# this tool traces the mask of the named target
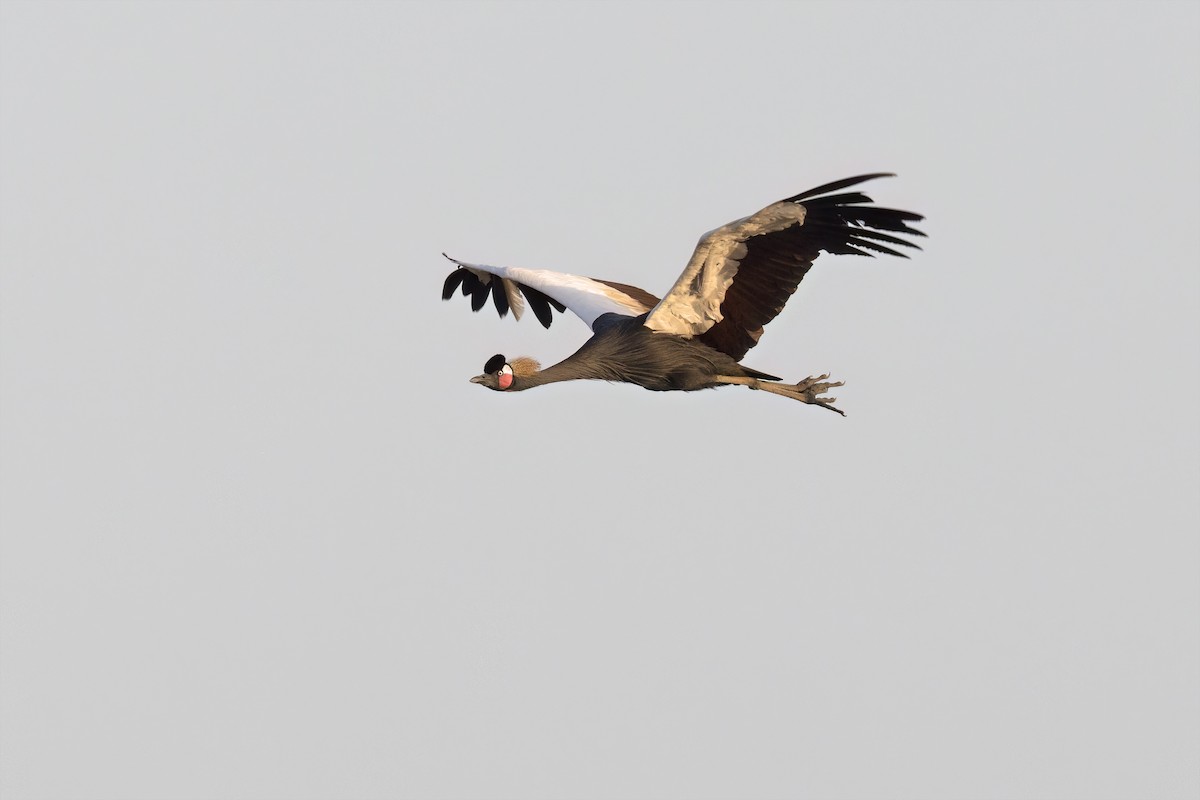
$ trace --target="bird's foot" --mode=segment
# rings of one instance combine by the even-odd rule
[[[845,416],[844,412],[832,405],[838,399],[834,397],[823,397],[822,395],[830,389],[844,385],[843,381],[827,381],[829,374],[823,374],[815,377],[810,376],[794,385],[778,385],[779,389],[785,390],[787,395],[808,404],[817,405]]]
[[[837,399],[833,397],[822,397],[823,393],[832,388],[842,386],[842,381],[827,381],[829,374],[823,374],[815,377],[809,377],[795,384],[782,384],[774,381],[742,376],[716,376],[716,382],[727,384],[744,385],[754,390],[761,390],[825,408],[844,416],[844,412],[832,405]]]

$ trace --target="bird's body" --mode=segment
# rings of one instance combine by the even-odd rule
[[[713,376],[724,375],[777,379],[744,367],[727,355],[693,339],[656,333],[644,325],[646,315],[635,317],[608,312],[596,320],[593,335],[575,353],[549,368],[522,375],[518,371],[510,390],[521,390],[557,381],[587,379],[632,383],[653,391],[692,391],[720,386]]]
[[[553,382],[586,379],[627,382],[655,391],[692,391],[736,383],[838,411],[822,393],[840,382],[823,383],[827,374],[792,384],[738,363],[762,335],[763,326],[778,314],[821,251],[867,255],[873,251],[903,256],[883,243],[916,246],[886,231],[922,236],[906,222],[921,219],[920,215],[867,205],[872,201],[862,193],[827,194],[881,174],[841,180],[774,204],[753,215],[717,229],[703,236],[682,275],[662,299],[630,285],[550,271],[456,263],[460,266],[447,278],[442,297],[447,300],[460,285],[477,312],[491,297],[501,317],[511,309],[519,320],[526,300],[544,326],[550,327],[554,310],[570,310],[592,328],[593,335],[571,357],[543,370],[533,360],[493,357],[472,381],[499,391],[518,391]]]

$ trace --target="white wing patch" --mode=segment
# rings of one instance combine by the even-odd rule
[[[648,312],[649,308],[620,291],[601,282],[580,276],[546,270],[469,264],[452,259],[454,263],[471,271],[486,284],[495,277],[501,278],[513,314],[519,320],[524,309],[524,301],[514,283],[522,284],[533,288],[563,304],[591,328],[598,317],[606,313],[616,313],[635,316]]]
[[[775,203],[748,217],[729,223],[702,236],[687,266],[671,289],[651,312],[644,325],[653,330],[688,337],[701,335],[722,319],[720,307],[741,263],[747,252],[746,240],[753,236],[782,230],[803,223],[806,211],[803,205],[784,201]]]

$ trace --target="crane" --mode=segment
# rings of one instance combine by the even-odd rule
[[[443,285],[443,299],[448,301],[459,287],[477,312],[491,299],[501,318],[511,310],[519,321],[527,304],[544,328],[550,328],[555,312],[571,311],[592,329],[592,336],[573,354],[544,370],[534,358],[493,355],[472,382],[500,392],[516,392],[555,382],[586,379],[633,383],[653,391],[690,391],[739,384],[845,414],[825,392],[844,384],[823,373],[789,385],[778,377],[740,364],[746,353],[760,340],[764,326],[777,316],[821,252],[873,256],[876,252],[908,258],[890,245],[921,249],[901,236],[926,236],[908,224],[924,218],[911,212],[879,207],[861,191],[840,192],[872,179],[895,176],[891,173],[870,173],[832,182],[780,201],[702,235],[684,271],[661,299],[632,285],[547,270],[469,264],[442,254],[456,265]]]

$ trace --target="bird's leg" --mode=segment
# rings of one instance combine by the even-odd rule
[[[811,376],[799,382],[793,386],[779,386],[800,395],[799,399],[806,403],[817,405],[845,416],[844,412],[832,405],[838,399],[834,397],[824,397],[820,396],[830,389],[844,385],[843,381],[825,381],[830,377],[827,373],[815,377]]]
[[[836,401],[837,397],[822,397],[821,395],[829,389],[844,385],[841,381],[826,382],[829,374],[823,374],[815,377],[809,377],[793,385],[784,384],[747,377],[733,376],[718,376],[717,380],[723,383],[747,386],[752,389],[761,390],[798,400],[807,404],[817,405],[845,416],[844,412],[832,405]]]
[[[735,385],[744,385],[752,389],[757,389],[762,388],[759,380],[750,377],[732,376],[722,376],[718,375],[714,379],[721,383]]]

